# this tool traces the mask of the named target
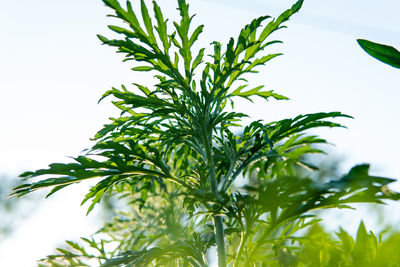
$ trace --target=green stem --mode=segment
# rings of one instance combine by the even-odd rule
[[[249,236],[247,230],[245,234],[244,235],[242,231],[240,246],[239,247],[239,248],[235,261],[234,267],[239,267],[240,261],[240,259],[243,253],[245,245],[247,241],[248,237]]]
[[[215,232],[215,239],[217,247],[218,261],[218,267],[226,267],[226,254],[225,250],[224,231],[223,221],[222,216],[216,215],[213,218],[214,222]],[[211,150],[212,146],[210,142],[211,138],[206,138],[206,148],[207,162],[209,170],[209,179],[211,190],[216,200],[219,200],[220,198],[218,191],[217,180],[215,170],[214,162]]]
[[[226,254],[225,250],[224,233],[223,221],[221,216],[214,216],[214,222],[216,235],[215,239],[216,239],[217,248],[218,262],[218,267],[226,267]]]

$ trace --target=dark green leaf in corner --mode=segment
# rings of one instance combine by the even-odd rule
[[[386,45],[373,42],[368,40],[362,39],[358,39],[357,41],[361,48],[370,55],[378,60],[391,66],[396,68],[400,68],[400,53],[398,50],[391,46]]]

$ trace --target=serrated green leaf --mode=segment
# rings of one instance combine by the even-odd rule
[[[201,25],[197,27],[190,38],[189,43],[189,47],[193,46],[193,45],[198,38],[198,36],[202,33],[204,26],[205,25]]]
[[[117,26],[110,25],[109,28],[115,32],[126,35],[128,37],[133,38],[137,38],[137,34],[124,28]],[[98,35],[100,40],[103,40],[101,41],[106,42],[107,40],[106,38],[101,36],[102,35]]]
[[[167,54],[169,50],[170,45],[168,40],[167,27],[167,23],[166,25],[167,20],[164,21],[163,15],[161,10],[156,1],[153,1],[153,6],[155,15],[157,22],[157,27],[155,27],[161,41],[162,41],[164,49],[164,52]]]
[[[241,91],[248,85],[244,85],[239,87],[230,94],[230,96],[239,96],[250,100],[250,97],[254,96],[258,96],[263,98],[267,100],[270,97],[272,97],[276,99],[277,100],[287,100],[288,98],[284,96],[274,93],[272,90],[268,91],[259,91],[265,86],[259,86],[253,89],[246,91]]]
[[[144,0],[141,0],[141,11],[144,24],[145,24],[146,30],[151,41],[155,44],[156,44],[156,39],[154,35],[153,29],[153,25],[146,5],[145,4]]]
[[[194,60],[192,64],[192,73],[195,70],[198,65],[202,62],[204,55],[205,48],[201,48],[203,49],[200,49],[198,54]]]

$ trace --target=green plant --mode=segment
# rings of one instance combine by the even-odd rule
[[[363,222],[361,221],[355,238],[341,228],[334,236],[328,234],[317,224],[313,225],[304,236],[305,238],[301,245],[298,260],[300,266],[390,266],[399,266],[400,258],[396,252],[399,248],[399,240],[400,236],[398,232],[394,232],[390,233],[388,238],[383,238],[389,234],[382,231],[379,235],[375,235],[372,231],[368,233]]]
[[[43,188],[52,187],[48,196],[72,184],[95,178],[100,180],[87,194],[82,203],[91,201],[88,214],[105,195],[120,197],[127,208],[101,230],[95,238],[83,239],[87,247],[68,240],[69,249],[59,248],[59,255],[52,255],[42,261],[43,266],[92,266],[95,261],[102,266],[208,266],[206,254],[212,246],[217,246],[218,266],[289,266],[297,263],[302,242],[298,231],[316,222],[312,211],[317,209],[336,208],[349,208],[348,203],[365,202],[381,202],[386,199],[399,199],[400,195],[386,188],[392,179],[370,176],[367,165],[355,166],[348,174],[326,183],[321,183],[308,177],[318,169],[305,159],[306,155],[324,152],[313,145],[327,143],[324,139],[304,134],[308,129],[320,127],[342,127],[329,119],[351,117],[339,112],[308,114],[273,122],[255,121],[243,127],[241,120],[247,115],[233,111],[235,97],[240,97],[251,101],[253,97],[281,100],[288,99],[272,91],[264,91],[262,86],[252,87],[246,76],[256,72],[258,68],[279,55],[266,53],[268,48],[280,41],[270,40],[271,34],[282,27],[284,23],[301,8],[303,1],[299,0],[276,19],[264,16],[255,19],[241,30],[237,38],[231,38],[226,46],[214,41],[210,52],[205,47],[193,52],[193,46],[203,29],[202,25],[191,28],[193,18],[188,11],[189,6],[185,0],[177,0],[181,21],[174,22],[172,31],[157,2],[153,1],[153,19],[144,1],[140,2],[140,20],[129,2],[124,9],[117,0],[103,0],[115,12],[115,16],[130,27],[108,26],[111,30],[122,35],[121,39],[111,39],[98,35],[103,44],[115,47],[129,59],[139,64],[131,70],[152,72],[157,82],[151,86],[135,84],[135,91],[123,86],[109,90],[103,97],[114,96],[113,104],[121,111],[121,117],[115,118],[95,135],[96,144],[85,154],[76,157],[73,163],[53,163],[48,168],[21,174],[24,178],[50,177],[14,188],[14,195],[21,196]],[[248,178],[248,184],[242,188],[235,187],[235,181],[240,175]]]

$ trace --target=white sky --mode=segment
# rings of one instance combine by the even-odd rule
[[[110,87],[139,81],[146,82],[142,75],[130,72],[130,63],[121,63],[121,55],[116,55],[113,48],[101,46],[96,34],[111,35],[106,26],[114,21],[104,16],[109,13],[100,0],[43,0],[35,1],[27,0],[9,1],[1,0],[0,18],[0,116],[1,174],[16,175],[23,171],[46,167],[49,163],[67,161],[66,156],[75,156],[84,149],[90,147],[89,139],[107,122],[107,118],[118,114],[106,100],[97,106],[97,100]],[[336,145],[335,152],[344,158],[346,170],[355,163],[368,162],[372,164],[373,174],[391,177],[400,177],[400,166],[398,159],[400,129],[399,125],[400,71],[375,60],[363,52],[355,42],[358,37],[392,45],[400,49],[400,1],[392,0],[371,1],[351,0],[306,0],[301,12],[285,24],[289,27],[274,35],[285,43],[275,47],[273,51],[282,51],[285,55],[268,64],[260,74],[248,77],[256,85],[265,84],[267,89],[272,89],[291,98],[289,102],[259,102],[255,105],[243,105],[239,107],[257,119],[273,120],[304,113],[323,111],[341,111],[355,117],[355,120],[342,120],[349,129],[321,130],[317,133]],[[33,266],[35,260],[51,253],[55,243],[81,235],[88,235],[96,230],[93,216],[84,217],[85,209],[77,208],[84,192],[82,187],[71,193],[61,192],[58,196],[44,202],[36,214],[9,240],[0,245],[0,266]],[[295,1],[250,0],[244,1],[212,0],[196,0],[191,3],[191,11],[198,14],[194,21],[206,24],[201,42],[206,45],[215,40],[225,41],[232,35],[236,36],[242,26],[256,16],[268,14],[276,16]],[[166,14],[175,13],[175,1],[166,0],[159,3],[167,9]],[[343,214],[354,219],[354,213],[341,212],[343,222]]]

